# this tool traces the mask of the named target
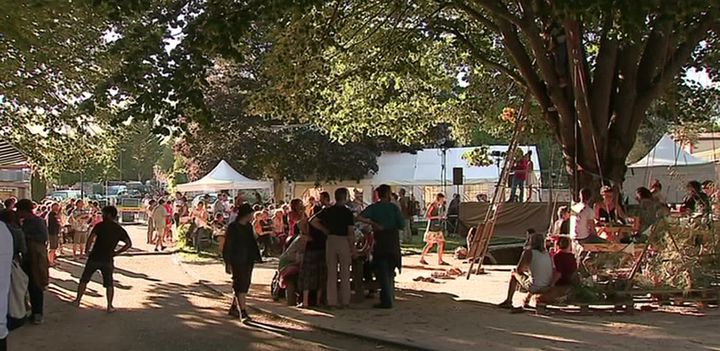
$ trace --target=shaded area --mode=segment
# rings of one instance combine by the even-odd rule
[[[82,271],[82,263],[63,260],[61,270],[51,270],[52,280],[46,298],[45,324],[39,326],[26,326],[15,331],[10,337],[10,350],[39,350],[43,349],[64,350],[123,350],[285,350],[298,347],[304,350],[317,350],[326,348],[318,344],[292,339],[277,332],[261,329],[262,323],[250,328],[242,326],[239,321],[230,319],[226,314],[226,308],[230,301],[198,283],[194,282],[166,257],[158,256],[151,258],[126,257],[115,260],[118,267],[115,277],[119,283],[115,304],[119,311],[111,315],[104,312],[105,290],[100,284],[99,274],[95,276],[89,285],[87,294],[80,309],[73,308],[69,302],[74,298],[78,279]],[[287,334],[296,331],[281,327]]]

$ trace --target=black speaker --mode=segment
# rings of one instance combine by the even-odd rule
[[[453,185],[463,185],[463,168],[459,167],[455,167],[454,169],[453,167]]]

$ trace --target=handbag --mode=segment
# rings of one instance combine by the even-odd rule
[[[27,294],[29,279],[28,275],[24,272],[17,261],[13,260],[11,268],[11,279],[10,290],[8,298],[8,315],[13,318],[20,319],[27,317],[27,311],[25,302],[25,298]]]

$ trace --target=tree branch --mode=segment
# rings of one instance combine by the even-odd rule
[[[685,40],[675,51],[668,61],[653,80],[648,88],[640,92],[638,103],[640,108],[647,109],[653,100],[657,98],[677,75],[701,40],[707,36],[707,32],[720,26],[720,22],[712,11],[701,18],[696,28],[689,32]]]
[[[612,17],[609,13],[604,22],[602,35],[598,54],[596,60],[596,64],[591,87],[590,104],[590,108],[593,114],[593,120],[597,129],[602,129],[606,133],[608,129],[610,117],[610,105],[613,92],[612,90],[616,75],[617,59],[619,44],[616,38],[611,38],[607,35],[612,26]]]
[[[465,3],[460,1],[457,1],[450,4],[450,7],[460,10],[466,13],[479,22],[488,29],[494,32],[499,33],[499,29],[497,25],[478,11]]]
[[[477,48],[466,36],[462,34],[455,28],[447,28],[441,27],[438,29],[443,29],[452,34],[462,42],[473,54],[473,58],[490,67],[494,68],[508,76],[521,86],[527,86],[527,84],[517,72],[512,69],[492,60],[488,59],[486,54]]]
[[[671,44],[673,22],[666,16],[660,16],[655,19],[651,25],[652,30],[648,37],[645,47],[640,60],[638,72],[638,85],[640,89],[647,89],[650,85],[654,76],[656,75],[657,71],[667,58],[669,45]]]
[[[520,18],[512,15],[504,5],[500,1],[490,0],[475,0],[474,2],[494,15],[507,21],[518,26],[521,26],[521,22]]]

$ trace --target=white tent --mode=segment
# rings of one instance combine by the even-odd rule
[[[628,170],[623,187],[630,199],[634,201],[634,191],[639,187],[647,187],[655,178],[660,181],[667,196],[667,202],[674,203],[681,201],[685,193],[685,184],[692,180],[703,181],[716,179],[714,163],[691,155],[671,139],[669,135],[664,135],[647,155],[637,162],[628,165]]]
[[[484,167],[475,167],[468,166],[467,161],[462,158],[463,154],[474,149],[474,147],[462,147],[456,148],[446,149],[446,164],[445,175],[449,184],[452,184],[453,174],[453,168],[462,168],[463,172],[464,184],[473,184],[492,183],[496,182],[499,177],[501,170],[497,164]],[[413,178],[413,184],[420,185],[442,185],[442,171],[441,167],[443,154],[441,149],[426,149],[418,151],[415,172]],[[538,152],[535,146],[520,146],[519,148],[525,153],[532,151],[532,161],[535,167],[534,171],[538,179],[540,179]],[[507,150],[507,145],[493,145],[488,148],[490,152],[496,151],[505,153]],[[503,157],[500,161],[505,161]]]
[[[175,190],[183,192],[215,192],[223,190],[239,190],[262,189],[271,189],[273,183],[269,182],[252,180],[242,175],[235,170],[225,161],[221,160],[215,168],[202,178],[193,182],[177,185]]]
[[[359,182],[350,181],[331,184],[322,184],[322,190],[331,191],[340,186],[358,188],[362,188],[365,200],[369,201],[373,188],[382,184],[386,184],[396,187],[401,187],[413,193],[419,199],[424,198],[424,189],[442,187],[442,164],[443,154],[441,149],[423,149],[415,153],[383,152],[377,160],[378,166],[378,172],[369,175]],[[450,196],[458,190],[463,193],[465,188],[458,189],[452,185],[453,177],[453,168],[463,168],[463,183],[469,186],[483,184],[484,191],[490,197],[499,176],[500,170],[496,164],[485,167],[470,167],[462,157],[465,152],[471,151],[475,147],[462,147],[446,149],[446,166],[445,170],[447,189],[432,189],[436,191],[443,191]],[[300,198],[315,188],[315,183],[298,182],[293,184],[293,196]],[[533,151],[532,160],[535,167],[535,174],[540,180],[540,174],[538,154],[535,146],[520,146],[522,152]],[[507,152],[507,145],[492,145],[490,151]]]

